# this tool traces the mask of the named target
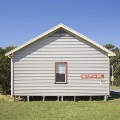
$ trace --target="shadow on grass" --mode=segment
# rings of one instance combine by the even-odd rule
[[[110,98],[108,99],[112,100],[116,99],[120,99],[120,92],[112,91],[110,91]]]

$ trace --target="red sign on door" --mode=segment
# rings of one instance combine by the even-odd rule
[[[97,78],[101,79],[104,78],[104,74],[81,74],[81,78],[85,79],[92,78]]]

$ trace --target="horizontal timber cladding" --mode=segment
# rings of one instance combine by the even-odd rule
[[[37,41],[28,46],[23,48],[15,53],[13,58],[14,66],[14,95],[19,95],[23,96],[27,95],[34,96],[84,96],[97,96],[102,95],[109,94],[108,86],[109,74],[109,59],[107,56],[107,54],[90,44],[86,42],[82,39],[79,39],[66,34],[62,37],[58,37],[58,33],[50,36]],[[54,84],[55,80],[55,62],[67,62],[67,78],[68,84]],[[84,79],[79,76],[82,74],[104,74],[104,78],[102,79],[94,78]]]

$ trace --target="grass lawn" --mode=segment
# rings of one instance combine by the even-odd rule
[[[5,99],[0,98],[0,120],[120,120],[120,99],[116,100],[111,100],[106,102],[102,101],[81,101],[77,102],[69,101],[62,101],[64,102],[58,101],[49,101],[41,102],[43,101],[23,102],[10,102],[3,100]]]
[[[116,89],[120,89],[120,85],[119,87],[114,86],[110,86],[110,88],[111,90]]]

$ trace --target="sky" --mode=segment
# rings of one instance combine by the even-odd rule
[[[117,47],[120,48],[120,0],[0,0],[0,47],[4,48],[12,45],[14,46],[18,46],[46,31],[60,23],[62,23],[75,30],[91,39],[96,42],[102,45],[108,44],[112,44]]]

